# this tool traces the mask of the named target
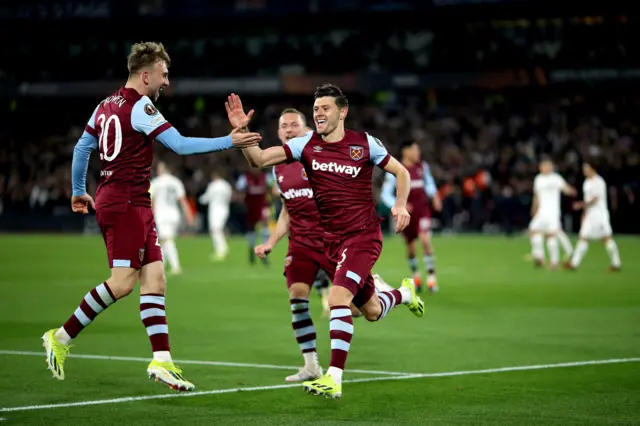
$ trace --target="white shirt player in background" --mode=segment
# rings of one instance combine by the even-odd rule
[[[604,180],[597,172],[592,164],[585,162],[582,167],[585,179],[583,186],[583,202],[574,202],[574,209],[578,210],[584,209],[579,236],[579,240],[574,253],[570,262],[565,265],[568,269],[576,269],[582,260],[588,249],[588,240],[602,238],[610,259],[610,270],[615,271],[620,270],[621,264],[618,248],[612,237],[612,229],[610,223],[610,217],[607,202],[607,187]]]
[[[547,240],[547,247],[551,268],[557,268],[560,256],[558,242],[559,236],[567,256],[571,256],[572,247],[570,242],[561,227],[561,194],[576,196],[576,190],[567,183],[564,178],[554,171],[554,166],[551,160],[545,159],[540,162],[539,168],[540,172],[534,179],[534,194],[532,206],[532,219],[529,226],[529,232],[533,258],[536,265],[540,266],[544,265],[544,236]]]
[[[187,225],[190,226],[193,222],[193,215],[187,202],[185,188],[181,181],[170,173],[168,167],[165,163],[161,162],[157,164],[157,177],[151,180],[150,185],[150,190],[153,210],[156,222],[156,227],[160,244],[171,268],[171,274],[177,275],[181,273],[181,269],[178,251],[174,240],[178,232],[180,224],[180,212],[178,208],[179,203],[184,214]]]
[[[211,175],[211,181],[208,185],[205,192],[199,197],[199,203],[208,205],[208,224],[214,250],[212,257],[212,261],[221,261],[225,259],[228,253],[228,246],[225,234],[225,229],[229,214],[230,205],[233,192],[231,185],[222,177],[221,173],[217,171],[213,171]]]

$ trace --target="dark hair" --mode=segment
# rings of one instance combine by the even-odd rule
[[[325,97],[333,97],[335,101],[338,108],[348,108],[349,105],[348,100],[339,87],[334,85],[330,83],[326,83],[317,87],[314,95],[314,99]]]
[[[412,147],[416,142],[410,139],[406,140],[401,143],[401,149],[403,150]]]
[[[306,118],[304,114],[298,110],[294,108],[286,108],[281,112],[280,117],[284,116],[286,114],[298,114],[301,118],[304,126],[306,126]]]
[[[584,157],[582,163],[584,166],[585,164],[589,166],[594,170],[597,170],[597,163],[596,165],[597,160],[593,157]]]

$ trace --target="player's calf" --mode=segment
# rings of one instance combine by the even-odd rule
[[[165,305],[165,297],[166,283],[162,261],[157,261],[143,266],[140,273],[140,318],[147,332],[153,353],[153,359],[147,368],[148,377],[159,383],[163,383],[175,390],[182,391],[189,391],[196,389],[194,385],[185,379],[180,368],[174,364],[171,356],[168,326]]]
[[[165,298],[166,282],[164,274],[164,270],[162,262],[159,261],[143,266],[140,275],[140,316],[149,337],[153,353],[154,359],[161,362],[171,362],[168,328],[165,309]]]
[[[51,330],[45,333],[42,338],[46,354],[46,361],[49,369],[57,380],[65,380],[64,366],[71,342],[83,329],[93,322],[98,315],[118,300],[131,292],[137,279],[137,271],[130,268],[112,269],[112,276],[105,282],[99,285],[87,293],[78,307],[74,312],[60,328]]]
[[[137,270],[130,268],[113,268],[111,277],[105,282],[99,285],[86,294],[79,306],[60,329],[55,333],[55,337],[63,344],[68,345],[72,339],[73,339],[101,313],[116,301],[130,294],[134,287],[138,277]]]
[[[588,249],[588,241],[584,238],[581,237],[576,246],[572,257],[570,262],[569,262],[564,266],[568,269],[576,269],[579,265],[584,257]]]
[[[531,232],[530,235],[531,247],[532,249],[531,253],[534,260],[534,264],[539,267],[543,266],[544,262],[544,240],[543,235],[538,232]]]
[[[557,267],[559,263],[560,259],[560,253],[559,248],[558,241],[555,234],[549,234],[547,237],[547,249],[549,254],[550,266],[553,269]]]
[[[297,342],[304,359],[305,365],[297,373],[286,378],[286,382],[299,382],[314,379],[322,375],[322,369],[319,364],[317,355],[316,344],[316,331],[310,314],[308,297],[309,293],[309,287],[305,284],[293,284],[290,289],[290,305],[292,313],[292,325]],[[302,290],[302,285],[306,286],[306,291]]]

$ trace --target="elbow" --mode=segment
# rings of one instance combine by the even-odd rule
[[[269,163],[261,158],[259,159],[255,159],[253,168],[254,167],[261,169],[265,169],[265,168],[269,167]]]

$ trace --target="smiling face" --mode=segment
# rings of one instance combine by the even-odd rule
[[[148,95],[152,100],[156,101],[164,89],[169,86],[168,69],[166,62],[162,61],[159,61],[141,73],[141,77],[147,86],[148,88]]]
[[[171,61],[169,56],[161,43],[147,42],[133,44],[127,60],[127,65],[130,75],[128,80],[134,82],[136,89],[143,95],[148,95],[152,100],[156,101],[165,87],[169,86],[168,69],[170,65]]]
[[[348,107],[339,108],[334,97],[330,96],[325,96],[316,99],[314,103],[314,121],[316,125],[316,132],[321,136],[329,135],[337,129],[346,116],[348,111]]]

